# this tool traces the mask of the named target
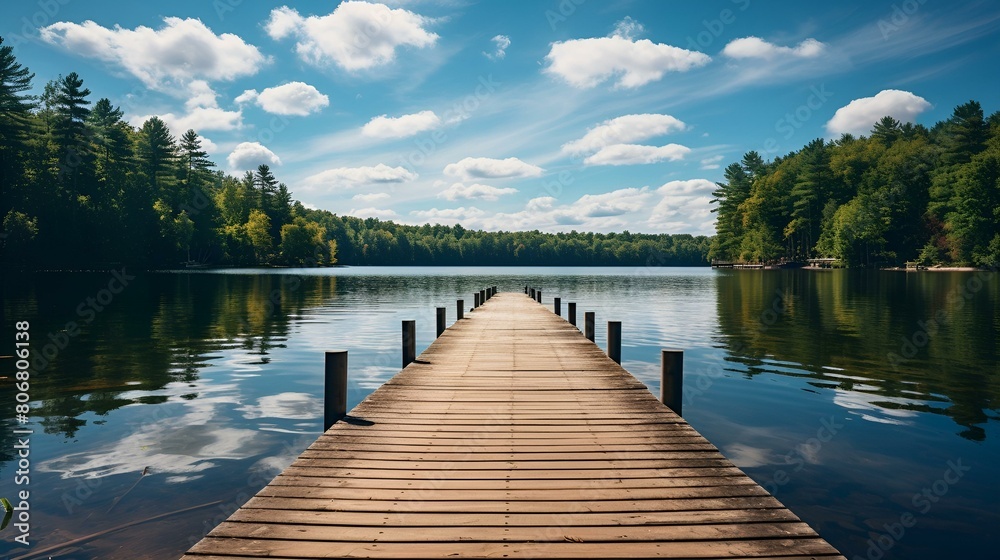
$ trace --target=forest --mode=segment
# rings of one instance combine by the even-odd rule
[[[686,235],[611,233],[486,232],[445,225],[410,226],[372,218],[364,219],[305,208],[265,164],[238,177],[224,173],[211,161],[197,132],[190,129],[175,139],[165,122],[154,116],[138,127],[129,124],[123,111],[107,98],[96,99],[75,71],[46,83],[40,95],[31,95],[34,75],[16,60],[13,49],[0,40],[0,262],[24,269],[93,269],[125,264],[141,268],[174,268],[187,265],[234,266],[277,265],[591,265],[645,266],[708,265],[709,237]]]
[[[754,150],[725,169],[725,181],[717,184],[713,211],[717,213],[717,234],[711,241],[710,258],[747,262],[801,261],[815,257],[831,257],[850,267],[898,266],[910,262],[925,265],[996,267],[1000,261],[1000,111],[986,118],[979,102],[971,101],[955,108],[951,116],[930,128],[885,117],[875,124],[868,137],[846,134],[833,141],[817,139],[796,151],[767,162]]]

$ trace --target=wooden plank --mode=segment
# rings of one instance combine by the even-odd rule
[[[498,294],[438,338],[417,360],[373,393],[309,447],[286,470],[186,554],[185,560],[348,558],[637,558],[844,558],[809,527],[730,462],[716,448],[572,326],[521,294]]]
[[[670,511],[611,513],[580,512],[576,513],[437,513],[396,511],[392,512],[323,511],[283,510],[280,514],[280,523],[311,524],[334,526],[387,526],[400,527],[513,526],[536,527],[569,526],[696,525],[701,524],[786,522],[799,520],[789,510],[780,508],[721,510]],[[243,507],[230,517],[230,521],[257,522],[275,522],[275,513],[269,510]]]
[[[737,540],[677,542],[656,542],[632,541],[627,544],[619,543],[561,542],[494,543],[486,542],[440,543],[384,543],[358,542],[342,543],[302,540],[239,539],[207,537],[190,549],[190,553],[239,555],[252,557],[327,558],[499,558],[625,558],[648,557],[699,558],[724,558],[728,557],[749,558],[793,553],[838,558],[838,551],[820,538]]]
[[[559,524],[552,526],[545,532],[536,527],[480,526],[440,526],[431,531],[424,527],[375,526],[371,527],[339,526],[324,526],[262,522],[225,522],[210,533],[211,537],[242,537],[248,535],[257,539],[305,540],[331,542],[527,542],[601,542],[723,540],[758,538],[815,537],[816,533],[805,522],[786,522],[719,524],[617,526],[570,526]]]

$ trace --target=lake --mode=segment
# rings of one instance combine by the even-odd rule
[[[3,280],[0,316],[5,355],[12,354],[16,321],[29,321],[35,370],[30,381],[31,422],[15,425],[14,359],[1,359],[0,496],[15,497],[15,429],[30,429],[31,542],[34,551],[143,519],[160,518],[76,544],[64,558],[174,559],[261,488],[321,433],[323,350],[346,349],[350,354],[350,408],[399,371],[401,320],[416,319],[418,353],[434,340],[435,306],[447,307],[449,324],[455,320],[455,299],[472,303],[474,291],[491,284],[503,291],[522,291],[526,283],[541,289],[549,309],[554,295],[576,303],[581,324],[584,310],[597,312],[597,343],[605,348],[606,320],[622,320],[623,366],[659,394],[659,350],[665,346],[685,349],[685,418],[710,441],[849,558],[994,557],[1000,517],[1000,469],[1000,276],[992,272],[738,271],[701,268],[392,268],[194,271],[151,273],[42,273]],[[0,534],[0,558],[15,558],[25,553],[12,526]]]

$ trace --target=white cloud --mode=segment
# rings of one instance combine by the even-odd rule
[[[374,166],[345,167],[330,169],[308,177],[303,181],[309,190],[327,190],[343,188],[350,188],[364,185],[377,184],[400,183],[412,181],[418,178],[417,174],[402,167],[393,167],[380,163]]]
[[[255,90],[247,90],[233,101],[239,104],[255,103],[268,113],[282,115],[306,116],[312,113],[317,112],[329,105],[329,98],[317,90],[314,86],[301,82],[296,81],[265,89],[259,93]]]
[[[279,40],[292,35],[297,39],[296,50],[301,59],[313,65],[322,66],[331,62],[348,71],[364,70],[388,64],[394,60],[397,48],[404,46],[423,48],[433,46],[439,36],[424,29],[432,20],[404,9],[393,9],[383,4],[354,1],[347,1],[338,5],[332,13],[324,16],[303,16],[295,9],[284,6],[272,10],[266,25],[266,31],[273,39]]]
[[[493,52],[482,52],[486,57],[492,60],[504,59],[506,53],[506,49],[510,46],[511,42],[510,38],[505,35],[496,35],[491,40],[495,43],[495,48]]]
[[[932,107],[928,101],[910,92],[898,90],[884,90],[872,97],[860,98],[852,101],[847,105],[838,109],[832,118],[826,124],[827,131],[832,135],[837,136],[844,133],[850,133],[856,135],[867,135],[878,120],[885,116],[890,116],[902,122],[913,122],[916,116]]]
[[[454,183],[446,189],[438,193],[438,197],[453,201],[460,198],[467,199],[478,199],[490,201],[498,200],[502,195],[517,193],[519,190],[512,188],[500,188],[476,183],[470,185],[466,185],[462,183]]]
[[[58,22],[41,29],[40,36],[46,42],[59,45],[72,52],[88,58],[97,58],[125,71],[140,79],[148,88],[160,91],[181,88],[193,80],[231,80],[256,73],[268,60],[256,47],[247,43],[237,35],[225,33],[217,35],[198,19],[188,18],[166,17],[160,30],[142,26],[132,29],[117,27],[110,29],[89,20],[82,24]]]
[[[542,175],[544,170],[539,167],[525,162],[515,157],[507,158],[503,160],[483,157],[477,158],[467,157],[456,163],[448,164],[443,170],[446,175],[460,177],[469,180],[488,178],[528,177],[537,177]]]
[[[663,196],[650,213],[648,223],[651,227],[670,232],[689,232],[693,234],[708,235],[714,234],[715,215],[711,211],[712,192],[718,187],[714,183],[705,179],[692,179],[680,181],[670,181],[657,189],[656,194]]]
[[[200,133],[207,130],[228,131],[240,129],[243,125],[241,111],[230,111],[219,108],[217,102],[217,94],[204,80],[195,80],[187,85],[186,90],[187,100],[185,104],[185,113],[170,112],[159,114],[136,115],[129,118],[129,122],[138,128],[150,118],[156,116],[165,122],[173,135],[178,137],[191,128]]]
[[[352,209],[347,212],[347,215],[363,218],[368,218],[370,217],[382,220],[398,220],[400,216],[397,212],[391,209],[378,208],[374,207],[365,207],[367,208],[356,209]]]
[[[575,155],[594,152],[609,145],[635,142],[687,129],[685,123],[670,115],[662,114],[630,114],[607,120],[592,128],[582,138],[562,145],[562,152]]]
[[[246,90],[240,95],[235,98],[234,102],[238,104],[243,105],[251,103],[255,103],[260,93],[253,89],[249,89],[251,90]]]
[[[727,44],[722,51],[724,55],[734,59],[746,59],[750,58],[771,59],[781,56],[787,56],[799,58],[811,58],[821,55],[825,49],[825,44],[811,38],[804,40],[794,47],[781,46],[765,41],[758,37],[750,36],[743,38],[735,39]]]
[[[236,146],[232,153],[228,156],[227,161],[231,169],[241,171],[254,169],[262,164],[271,165],[281,165],[280,158],[269,149],[257,142],[243,142]]]
[[[421,211],[414,211],[410,212],[411,215],[429,223],[438,223],[448,225],[452,225],[460,223],[470,223],[482,217],[485,213],[484,211],[475,207],[461,207],[450,209],[443,209],[433,208],[429,210]]]
[[[680,160],[691,151],[688,147],[672,143],[664,146],[651,146],[631,144],[616,144],[605,147],[584,159],[584,165],[626,165],[655,163],[666,160],[673,161]]]
[[[619,23],[611,37],[576,39],[552,43],[545,59],[548,64],[544,71],[559,77],[576,88],[591,88],[615,76],[615,88],[634,88],[661,79],[666,72],[683,72],[708,63],[712,59],[706,54],[660,43],[654,43],[647,39],[635,40],[632,36],[642,30],[642,26],[630,19]]]
[[[641,210],[647,203],[649,196],[649,187],[620,189],[610,192],[593,195],[589,194],[584,195],[571,206],[573,214],[588,217],[602,217],[617,216]]]
[[[376,202],[380,200],[385,200],[391,198],[391,195],[387,193],[366,193],[362,194],[353,195],[352,200],[370,203]]]
[[[526,205],[526,210],[535,212],[552,208],[557,200],[555,197],[548,196],[532,198]]]
[[[484,228],[495,230],[538,229],[563,229],[569,227],[591,231],[605,231],[620,230],[636,223],[636,215],[648,207],[654,194],[646,187],[641,188],[626,188],[604,193],[583,195],[571,204],[557,205],[554,197],[540,197],[530,200],[522,211],[513,213],[498,213],[487,218],[480,218]]]
[[[426,110],[418,113],[410,114],[397,117],[390,117],[383,115],[373,118],[362,127],[362,135],[380,138],[402,138],[412,136],[424,131],[434,129],[441,125],[441,119],[432,111]]]
[[[644,33],[645,29],[643,25],[629,16],[627,16],[617,23],[614,30],[611,35],[613,37],[621,37],[629,40],[633,40]]]
[[[203,136],[199,136],[201,142],[201,146],[204,151],[210,154],[214,154],[218,152],[219,146],[214,142],[208,138]]]
[[[700,160],[701,169],[705,170],[709,170],[716,169],[720,168],[720,162],[724,159],[724,155],[718,155]]]

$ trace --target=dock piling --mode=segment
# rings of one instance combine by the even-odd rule
[[[575,326],[577,325],[576,316],[576,302],[568,302],[568,320],[570,324]]]
[[[324,387],[324,431],[346,416],[347,408],[348,351],[326,351],[325,356]]]
[[[561,316],[561,298],[557,297],[555,298],[554,299],[554,313],[557,315]]]
[[[443,334],[446,328],[446,307],[437,307],[436,310],[436,336],[439,337]]]
[[[586,338],[593,342],[595,339],[595,312],[585,312],[585,334]]]
[[[614,361],[620,365],[621,363],[621,327],[622,325],[620,321],[608,321],[608,330],[607,341],[608,347],[607,352],[609,357]]]
[[[456,321],[461,321],[464,317],[464,299],[457,299],[457,310]]]
[[[683,350],[661,349],[661,402],[673,410],[678,416],[682,416],[683,378]]]
[[[404,321],[402,323],[402,367],[405,368],[416,359],[415,320]]]
[[[536,299],[538,303],[542,303],[542,294],[541,290],[537,290],[536,293]]]
[[[474,294],[474,305],[473,309],[480,307],[481,303],[480,300],[480,296],[478,292]]]

